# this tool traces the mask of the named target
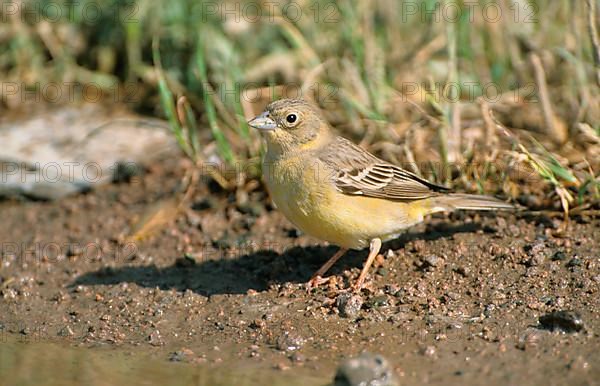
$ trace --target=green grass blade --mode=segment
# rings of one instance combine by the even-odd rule
[[[205,110],[211,131],[216,142],[220,154],[228,164],[232,165],[236,162],[230,145],[224,134],[220,128],[217,120],[215,107],[211,97],[212,92],[210,92],[207,71],[207,67],[204,55],[204,47],[202,41],[202,37],[200,34],[196,51],[196,63],[200,80],[203,86],[203,99]]]
[[[158,46],[158,41],[155,37],[153,44],[153,58],[158,77],[158,86],[161,105],[163,108],[170,128],[182,150],[190,157],[192,157],[192,153],[183,133],[183,129],[177,117],[175,104],[174,101],[174,97],[167,84],[166,78],[161,65],[160,53]]]

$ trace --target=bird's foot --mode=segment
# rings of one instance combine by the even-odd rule
[[[327,277],[323,278],[323,277],[316,275],[318,276],[313,276],[306,284],[306,288],[309,293],[313,290],[312,289],[316,288],[321,285],[329,282],[331,278],[332,277]]]
[[[356,293],[360,292],[363,287],[364,283],[364,280],[360,280],[360,277],[355,283],[350,286],[351,290]]]

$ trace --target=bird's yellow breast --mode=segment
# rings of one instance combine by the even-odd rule
[[[378,237],[384,241],[394,238],[404,229],[422,220],[425,210],[424,204],[418,202],[408,203],[394,202],[382,199],[344,194],[337,190],[331,177],[331,172],[319,161],[303,155],[297,155],[275,160],[266,158],[263,164],[263,172],[268,189],[277,208],[296,226],[305,233],[343,247],[359,249],[368,246],[371,239]]]

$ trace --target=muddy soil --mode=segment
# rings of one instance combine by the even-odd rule
[[[201,183],[190,206],[174,222],[140,242],[124,242],[133,225],[154,203],[173,196],[183,175],[183,160],[166,160],[149,168],[145,175],[58,202],[1,201],[0,330],[5,341],[25,345],[48,341],[67,347],[82,346],[91,351],[112,347],[137,355],[142,352],[168,367],[171,361],[188,363],[179,365],[218,368],[251,368],[316,384],[332,379],[340,359],[366,351],[382,354],[390,361],[402,385],[485,384],[491,385],[526,384],[600,384],[600,219],[575,217],[565,234],[558,231],[562,220],[540,215],[462,213],[431,218],[395,241],[385,245],[360,296],[350,299],[344,291],[357,276],[367,251],[351,252],[330,271],[336,279],[308,294],[303,283],[336,249],[300,233],[268,203],[268,197],[260,187],[249,193],[247,204],[239,205],[234,194],[225,193],[206,180]],[[578,331],[555,329],[539,324],[539,317],[560,309],[578,312],[584,327]]]

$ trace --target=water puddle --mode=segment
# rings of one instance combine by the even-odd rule
[[[62,386],[79,385],[161,385],[187,385],[210,386],[233,385],[240,386],[249,385],[323,385],[327,382],[321,378],[300,377],[296,374],[245,365],[238,367],[229,365],[218,365],[179,363],[158,359],[140,349],[125,350],[108,347],[87,348],[66,346],[42,341],[27,341],[13,335],[3,335],[0,344],[0,384],[25,386],[30,385]]]

